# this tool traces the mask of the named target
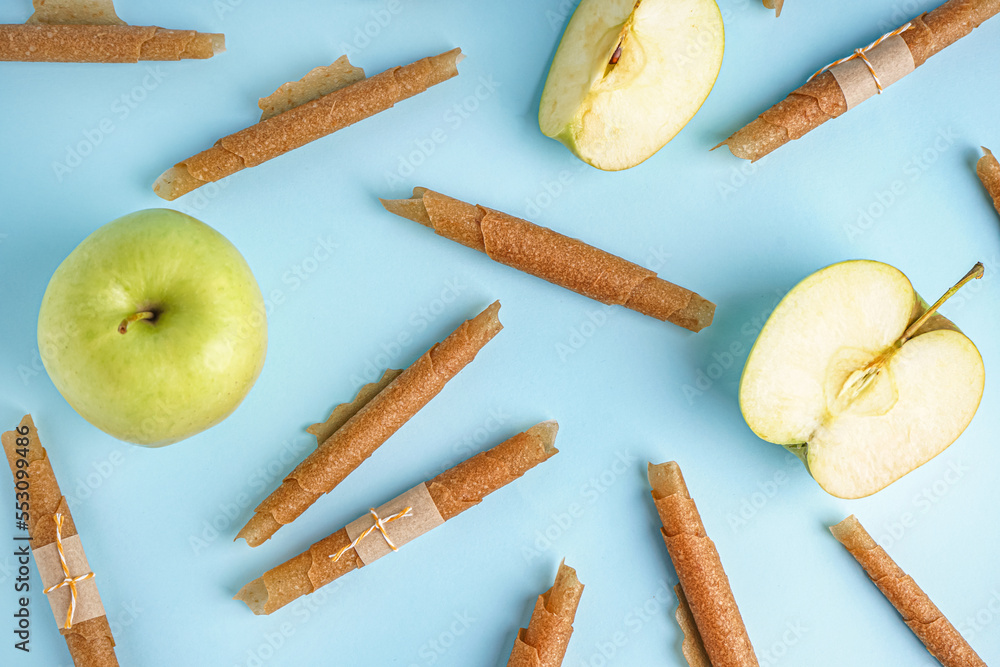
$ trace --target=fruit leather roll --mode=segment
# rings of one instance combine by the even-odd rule
[[[416,413],[444,388],[445,384],[474,359],[477,354],[502,328],[497,315],[501,304],[495,302],[474,318],[463,323],[443,341],[435,345],[404,371],[389,370],[380,382],[364,386],[354,401],[336,408],[327,423],[314,425],[309,431],[317,435],[319,446],[286,477],[278,488],[255,509],[255,514],[237,536],[245,539],[250,546],[258,546],[275,534],[280,527],[294,520],[322,495],[331,491]]]
[[[255,166],[390,108],[398,102],[411,97],[458,74],[457,65],[462,56],[460,48],[436,56],[425,58],[408,65],[396,67],[366,79],[362,70],[352,67],[345,56],[331,66],[335,74],[332,86],[315,85],[306,78],[297,83],[304,88],[326,93],[315,97],[305,94],[302,101],[241,131],[218,140],[213,147],[177,164],[159,177],[153,185],[154,193],[167,200],[173,200],[209,182],[217,181],[243,169]],[[351,73],[342,77],[340,71],[345,68]]]
[[[1000,163],[990,150],[983,146],[984,156],[977,161],[977,173],[980,179],[993,201],[994,206],[999,214],[1000,212]]]
[[[268,614],[356,569],[366,565],[481,502],[484,497],[510,483],[558,452],[554,445],[558,424],[550,421],[541,423],[484,452],[479,453],[380,507],[330,536],[312,545],[307,551],[268,571],[242,588],[234,598],[246,603],[256,615]],[[384,529],[377,535],[372,529],[377,523]]]
[[[1000,0],[950,0],[937,8],[910,21],[908,28],[900,27],[896,36],[886,39],[866,53],[865,58],[879,75],[878,84],[860,57],[841,63],[817,74],[790,95],[724,141],[735,156],[755,161],[790,141],[799,138],[828,120],[839,116],[922,64],[929,58],[968,34],[986,20],[1000,12]]]
[[[32,552],[41,577],[40,591],[70,578],[76,579],[73,592],[69,585],[61,585],[47,594],[61,634],[65,637],[75,667],[109,667],[118,665],[111,630],[66,500],[61,493],[46,451],[41,444],[32,417],[28,415],[22,419],[18,428],[4,433],[0,439],[15,480],[18,506],[27,501],[27,528]],[[67,566],[60,565],[60,547]],[[57,532],[56,515],[62,517]]]
[[[715,305],[693,292],[661,279],[652,271],[578,240],[501,212],[460,201],[418,186],[410,199],[380,201],[388,211],[431,228],[438,234],[484,253],[493,260],[545,280],[606,304],[621,305],[663,321],[668,321],[696,332],[709,325],[714,315]]]
[[[869,577],[903,617],[904,621],[937,660],[946,667],[987,667],[985,663],[915,582],[891,558],[871,537],[853,514],[829,529],[835,537],[861,565]]]
[[[0,61],[123,63],[156,60],[207,59],[225,50],[225,35],[184,30],[171,30],[153,26],[129,26],[116,16],[112,0],[34,0],[35,12],[24,25],[8,24],[0,25]]]
[[[224,35],[182,30],[173,30],[152,26],[58,25],[7,25],[0,25],[0,61],[104,63],[135,63],[141,61],[174,61],[184,59],[207,59],[225,50]]]
[[[579,582],[575,570],[562,562],[559,567],[553,586],[538,597],[528,627],[520,629],[507,665],[511,667],[561,667],[573,630],[573,624],[584,586]]]
[[[663,525],[661,532],[678,576],[680,588],[678,618],[686,634],[683,646],[685,657],[692,666],[699,664],[698,651],[702,646],[712,667],[746,667],[759,665],[715,545],[707,535],[694,502],[689,493],[679,466],[674,462],[648,466],[648,475],[655,504]],[[693,627],[680,620],[687,616],[693,621]]]

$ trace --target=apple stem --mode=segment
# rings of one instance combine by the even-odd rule
[[[140,312],[134,313],[122,320],[118,327],[118,333],[123,334],[123,335],[127,332],[129,324],[136,321],[145,320],[153,320],[157,315],[152,311],[142,311]]]
[[[911,324],[896,343],[896,347],[900,346],[910,339],[945,302],[967,283],[974,279],[979,279],[983,277],[984,273],[984,266],[981,262],[977,262],[974,266],[967,274],[932,305],[916,320]]]

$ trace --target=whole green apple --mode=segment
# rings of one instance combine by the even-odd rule
[[[220,233],[190,216],[169,209],[150,209],[123,216],[92,233],[57,268],[43,297],[38,324],[38,340],[41,359],[56,388],[81,416],[112,436],[141,445],[156,447],[183,440],[220,422],[236,409],[257,379],[265,360],[267,339],[265,308],[261,292],[247,263],[237,249]]]

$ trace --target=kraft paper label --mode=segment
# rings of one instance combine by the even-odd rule
[[[872,65],[884,89],[904,77],[915,69],[912,55],[906,43],[900,36],[896,35],[885,40],[873,49],[865,52],[865,56]],[[833,67],[829,70],[836,80],[844,95],[849,110],[879,92],[871,72],[859,56],[851,60]]]
[[[379,507],[375,511],[383,520],[410,507],[412,516],[405,517],[383,524],[393,543],[398,548],[444,522],[429,492],[425,483],[421,484]],[[355,550],[365,566],[392,552],[384,536],[376,529],[355,546]],[[369,513],[346,526],[347,534],[352,542],[375,523],[374,517]]]
[[[73,618],[73,624],[106,615],[94,577],[76,584],[77,593],[76,606]],[[32,551],[40,574],[43,590],[64,580],[66,575],[61,566],[58,552],[55,542]],[[79,536],[75,535],[62,540],[64,552],[71,578],[91,572]],[[59,629],[64,629],[71,598],[70,586],[64,586],[51,592],[47,596]]]

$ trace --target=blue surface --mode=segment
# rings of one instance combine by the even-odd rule
[[[119,3],[129,22],[226,33],[229,52],[207,61],[129,65],[0,64],[0,194],[0,420],[5,430],[32,411],[96,572],[124,666],[503,665],[515,636],[564,555],[587,585],[565,665],[573,667],[681,665],[670,568],[645,482],[645,462],[678,459],[727,570],[762,665],[935,664],[825,526],[855,512],[989,662],[1000,662],[1000,575],[996,569],[1000,416],[992,372],[979,415],[948,451],[872,498],[851,502],[829,497],[781,448],[756,439],[743,422],[735,399],[739,373],[754,336],[780,295],[813,270],[847,258],[874,258],[900,267],[931,300],[980,259],[988,274],[943,308],[980,347],[989,373],[998,366],[998,220],[972,170],[980,143],[998,148],[1000,18],[948,49],[882,95],[753,166],[711,147],[826,64],[937,2],[931,0],[824,5],[790,0],[780,20],[752,0],[724,1],[727,54],[715,89],[696,118],[658,155],[626,173],[603,173],[585,166],[537,130],[536,113],[541,87],[572,1],[460,2],[220,2]],[[351,49],[353,62],[372,73],[458,45],[467,53],[460,76],[371,119],[174,203],[223,232],[246,256],[270,305],[270,351],[262,376],[242,407],[219,427],[164,450],[147,450],[115,441],[78,417],[55,390],[38,361],[34,325],[43,291],[57,264],[96,227],[135,209],[164,206],[149,187],[163,169],[257,120],[256,98]],[[396,494],[470,454],[549,417],[560,420],[559,456],[398,553],[268,617],[256,617],[231,597],[241,585]],[[381,210],[376,196],[405,196],[412,185],[424,185],[543,223],[641,263],[717,302],[716,322],[698,336],[623,309],[609,309],[504,267]],[[251,510],[309,449],[305,429],[388,363],[403,366],[497,297],[506,329],[451,384],[343,484],[260,549],[231,541]],[[31,654],[13,650],[14,560],[5,546],[0,561],[0,664],[66,666],[70,658],[41,596],[34,596]],[[73,146],[96,143],[79,165],[56,171]],[[26,2],[4,7],[2,21],[21,22],[29,12]],[[13,515],[0,516],[0,544],[11,544]]]

